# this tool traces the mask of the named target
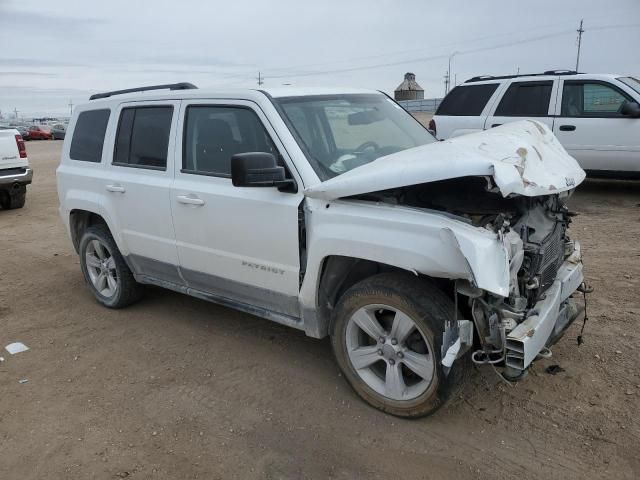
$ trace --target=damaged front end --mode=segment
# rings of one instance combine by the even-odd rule
[[[442,362],[447,368],[469,348],[475,348],[472,357],[476,363],[503,367],[510,378],[519,377],[538,356],[548,355],[548,349],[579,314],[579,308],[570,298],[584,282],[579,244],[569,238],[567,231],[572,215],[565,203],[586,174],[545,125],[534,121],[521,121],[386,156],[305,190],[306,197],[328,201],[339,199],[363,201],[379,207],[378,224],[384,225],[388,211],[396,210],[397,231],[413,232],[417,221],[412,214],[422,212],[420,245],[424,254],[409,257],[413,264],[405,260],[405,251],[417,249],[410,235],[394,240],[401,245],[400,254],[393,255],[394,265],[428,277],[455,280],[457,308],[467,318],[447,326],[443,340]],[[411,229],[406,229],[404,222],[410,222]],[[475,324],[476,337],[470,327]]]
[[[474,363],[499,365],[505,367],[504,375],[516,380],[537,357],[550,355],[548,348],[560,338],[566,329],[579,315],[580,309],[571,297],[584,281],[579,243],[570,239],[566,231],[572,217],[559,194],[546,197],[530,198],[524,202],[530,205],[518,216],[504,220],[497,232],[509,253],[509,266],[510,280],[508,297],[501,297],[466,286],[457,291],[467,295],[471,316],[476,326],[481,348],[472,353]]]
[[[487,290],[479,280],[483,273],[476,269],[471,279],[459,279],[455,281],[459,309],[468,318],[448,327],[443,340],[442,362],[447,368],[468,349],[473,348],[472,358],[475,363],[504,367],[504,374],[512,379],[518,378],[537,357],[547,355],[549,347],[555,343],[580,313],[580,307],[570,298],[584,281],[579,243],[570,239],[567,230],[573,215],[565,204],[572,191],[540,196],[526,196],[513,194],[505,198],[489,176],[457,178],[360,195],[358,199],[415,208],[423,211],[443,214],[493,234],[496,242],[502,244],[507,260],[508,288]],[[456,238],[452,233],[450,242],[456,242]],[[478,334],[474,339],[472,324]],[[496,271],[500,271],[499,265],[493,265]]]

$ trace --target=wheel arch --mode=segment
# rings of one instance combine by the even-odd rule
[[[118,244],[116,236],[114,234],[114,230],[104,216],[98,213],[89,210],[79,209],[72,209],[69,214],[69,229],[72,242],[76,253],[79,253],[80,242],[84,231],[91,226],[96,225],[104,225],[109,231],[114,238],[114,241]]]
[[[317,331],[312,335],[321,338],[329,334],[334,320],[335,307],[344,293],[354,285],[363,280],[381,273],[396,272],[429,280],[453,298],[454,286],[454,280],[429,276],[397,266],[378,261],[350,256],[336,255],[329,255],[322,260],[316,292],[316,314]]]

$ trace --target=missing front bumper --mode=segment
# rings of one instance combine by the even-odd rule
[[[528,317],[508,334],[506,338],[506,366],[519,370],[523,370],[528,367],[544,347],[549,345],[558,340],[566,329],[575,319],[579,314],[579,310],[569,298],[578,288],[583,281],[583,266],[577,257],[572,256],[563,263],[553,284],[544,294],[542,299],[536,303]]]

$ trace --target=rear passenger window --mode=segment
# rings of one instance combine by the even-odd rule
[[[145,107],[125,108],[121,112],[116,140],[113,164],[122,166],[126,166],[166,170],[169,139],[173,110],[172,106]]]
[[[445,97],[436,111],[436,115],[467,116],[479,116],[482,112],[485,106],[499,85],[498,83],[490,83],[492,84],[466,85],[456,87]]]
[[[515,82],[511,84],[502,99],[495,112],[495,116],[548,116],[553,81],[540,81],[538,82]]]
[[[75,160],[99,163],[101,160],[105,134],[110,114],[110,109],[101,109],[81,112],[77,119],[73,134],[69,155],[71,159]]]
[[[186,115],[183,148],[183,171],[187,173],[201,173],[226,177],[230,177],[231,171],[231,157],[236,154],[250,152],[264,152],[271,153],[278,158],[278,153],[276,148],[257,115],[251,109],[239,107],[205,106],[189,106],[186,111]]]

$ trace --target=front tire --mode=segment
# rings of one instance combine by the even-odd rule
[[[345,292],[338,303],[332,330],[332,345],[338,364],[346,379],[360,397],[375,408],[400,417],[419,417],[431,414],[443,405],[463,382],[469,370],[468,355],[456,361],[446,375],[441,363],[442,338],[446,323],[454,319],[454,304],[443,292],[430,282],[402,273],[383,273],[361,281]]]
[[[100,225],[95,225],[86,229],[81,239],[79,250],[81,268],[86,281],[98,301],[105,306],[111,308],[123,308],[137,301],[141,295],[141,286],[136,282],[132,273],[121,254],[111,234],[106,226]]]

